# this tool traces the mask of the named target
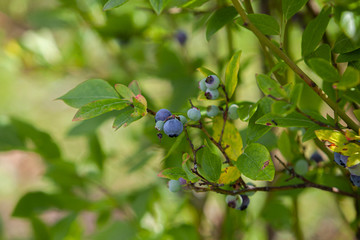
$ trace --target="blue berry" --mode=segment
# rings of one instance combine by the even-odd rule
[[[323,160],[322,156],[316,151],[311,155],[310,159],[313,160],[317,163],[324,161]]]
[[[165,121],[157,121],[155,125],[155,128],[159,131],[163,130],[164,122]]]
[[[177,31],[177,32],[175,36],[178,41],[181,45],[185,45],[187,38],[187,36],[185,32],[181,30]]]
[[[356,187],[360,187],[360,176],[355,175],[351,174],[350,177],[350,179],[354,186],[355,185]]]
[[[220,82],[219,78],[215,75],[210,75],[206,78],[205,83],[207,88],[212,90],[217,89],[220,83]]]
[[[242,203],[240,207],[241,208],[236,208],[239,210],[245,210],[248,206],[250,202],[250,200],[248,196],[246,195],[240,195],[242,199]]]
[[[297,161],[294,168],[295,172],[299,174],[300,175],[305,175],[308,171],[308,169],[309,165],[307,161],[303,159],[301,159]]]
[[[166,135],[168,135],[170,137],[177,137],[183,130],[183,124],[178,119],[174,118],[175,119],[170,119],[165,122],[163,129]]]
[[[196,121],[200,120],[201,116],[201,114],[199,110],[200,109],[198,109],[194,107],[192,107],[192,108],[188,110],[187,115],[191,120]]]
[[[155,118],[155,122],[160,121],[165,121],[168,117],[172,115],[172,114],[169,110],[165,109],[161,109],[156,113]]]
[[[344,157],[340,157],[344,155],[339,154],[341,153],[335,152],[334,155],[334,161],[339,165],[343,167],[346,167],[347,158],[345,159]]]
[[[356,165],[349,167],[348,169],[351,174],[354,175],[360,176],[360,164],[356,164]]]
[[[219,96],[219,91],[216,89],[211,89],[207,88],[205,93],[205,97],[210,100],[216,100]]]
[[[199,82],[199,89],[204,92],[205,92],[207,88],[205,82],[206,78],[205,78],[200,81]]]
[[[238,111],[237,113],[238,107],[238,105],[234,104],[233,104],[229,107],[228,114],[230,119],[234,120],[239,118]]]
[[[187,121],[186,117],[182,115],[179,115],[180,121],[182,122],[183,126]]]
[[[242,198],[238,195],[232,196],[234,195],[227,195],[225,200],[226,200],[227,205],[231,208],[239,209],[241,207],[242,203]]]
[[[183,185],[187,184],[187,182],[184,178],[180,177],[178,180],[181,185]]]
[[[181,183],[177,180],[170,180],[168,183],[169,190],[172,192],[177,192],[181,190]]]
[[[219,112],[219,108],[218,107],[214,105],[211,105],[207,107],[207,116],[212,117],[213,117],[217,116]]]

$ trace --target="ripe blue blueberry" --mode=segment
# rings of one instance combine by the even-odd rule
[[[219,96],[219,91],[216,89],[211,89],[207,88],[205,93],[205,97],[210,100],[216,100]]]
[[[213,117],[217,116],[219,112],[219,108],[218,107],[214,105],[211,105],[207,107],[207,116],[212,117]]]
[[[172,115],[172,114],[169,110],[165,109],[161,109],[156,113],[155,118],[155,122],[160,121],[165,121],[168,117]]]
[[[317,163],[322,162],[323,160],[322,156],[318,153],[320,152],[315,151],[311,156],[310,159],[316,162]]]
[[[185,32],[181,30],[177,31],[177,32],[175,36],[178,41],[181,45],[185,45],[187,38],[187,36]]]
[[[299,174],[300,175],[305,175],[308,171],[308,169],[309,165],[307,161],[303,159],[301,159],[297,161],[294,168],[295,172]]]
[[[334,155],[334,161],[339,165],[343,167],[346,167],[347,158],[342,157],[340,156],[344,156],[339,153],[335,152]]]
[[[205,83],[207,88],[212,90],[217,89],[220,83],[220,82],[219,78],[215,75],[210,75],[206,78]]]
[[[179,115],[180,121],[182,122],[183,126],[187,121],[186,117],[182,115]]]
[[[187,113],[187,115],[191,120],[196,121],[200,120],[201,116],[201,114],[199,110],[200,109],[195,108],[197,107],[193,107],[189,109]]]
[[[225,200],[226,200],[227,205],[231,208],[240,209],[242,204],[242,198],[238,195],[232,196],[234,195],[227,195]]]
[[[187,182],[184,178],[180,177],[178,180],[181,185],[183,185],[187,184]]]
[[[360,176],[355,175],[351,174],[350,177],[350,179],[353,184],[354,185],[358,187],[360,187]]]
[[[168,135],[170,137],[177,137],[183,130],[183,126],[182,122],[175,118],[174,119],[170,119],[165,122],[163,129],[166,135]]]
[[[360,176],[360,164],[356,164],[356,165],[349,167],[348,169],[350,173],[350,174]]]
[[[199,82],[199,89],[204,92],[205,92],[207,88],[205,82],[206,78],[205,78],[200,81]]]
[[[169,190],[172,192],[177,192],[181,190],[181,183],[177,180],[170,180],[168,183]]]
[[[159,131],[163,130],[164,122],[165,121],[157,121],[155,125],[155,128]]]
[[[239,107],[237,106],[239,105],[233,104],[229,107],[228,112],[228,114],[230,119],[234,120],[239,118],[238,112],[237,111]]]
[[[248,206],[250,202],[250,200],[248,196],[246,195],[240,195],[242,200],[242,204],[241,204],[240,208],[236,208],[239,210],[245,210]]]

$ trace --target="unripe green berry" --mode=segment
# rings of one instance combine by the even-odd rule
[[[207,107],[207,116],[212,117],[213,117],[217,116],[219,112],[219,108],[218,107],[214,105],[211,105]]]
[[[238,107],[238,105],[234,104],[233,104],[229,107],[228,112],[228,114],[230,119],[235,120],[239,118],[238,111],[237,113]]]
[[[205,82],[206,78],[205,78],[200,81],[199,82],[199,89],[204,92],[205,92],[207,88]]]
[[[216,89],[211,89],[207,88],[205,93],[205,97],[210,100],[216,100],[219,96],[219,91]]]
[[[169,190],[172,192],[177,192],[181,190],[181,183],[177,180],[170,180],[168,183]]]
[[[188,110],[187,115],[191,120],[196,121],[200,120],[201,116],[201,114],[199,110],[200,109],[195,108],[197,107],[192,107],[192,108]]]
[[[238,195],[232,196],[234,195],[227,195],[225,200],[226,200],[227,205],[231,208],[239,209],[241,207],[242,203],[242,198]]]
[[[307,161],[303,159],[297,161],[294,168],[295,172],[299,174],[300,175],[305,175],[308,171],[308,169],[309,165]]]
[[[186,124],[187,120],[188,119],[184,116],[183,115],[179,115],[180,121],[184,124],[182,125]]]
[[[256,187],[253,183],[249,182],[247,183],[246,184],[248,188],[248,189],[252,189]],[[245,192],[245,195],[250,196],[254,195],[255,193],[255,191],[250,191],[252,192]]]
[[[165,121],[157,121],[155,125],[155,128],[159,131],[163,130],[164,122]]]
[[[206,78],[205,82],[206,88],[213,90],[218,88],[220,83],[220,82],[219,78],[215,75],[210,75]]]

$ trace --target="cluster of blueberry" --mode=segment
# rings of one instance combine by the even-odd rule
[[[182,116],[183,115],[176,116],[172,114],[169,110],[165,109],[161,109],[156,113],[155,118],[155,128],[159,131],[164,131],[164,133],[170,137],[177,137],[183,130],[183,126],[187,121],[186,117]]]
[[[205,97],[210,100],[214,100],[218,98],[219,97],[219,93],[218,88],[220,84],[220,82],[219,78],[215,75],[209,75],[209,76],[203,79],[199,82],[199,87],[201,91],[205,92]]]
[[[360,187],[360,164],[358,164],[348,168],[348,169],[350,173],[350,179],[355,186]],[[343,167],[346,167],[348,156],[345,156],[339,153],[335,152],[334,155],[334,159],[337,164]]]

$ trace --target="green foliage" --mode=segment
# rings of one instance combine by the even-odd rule
[[[302,8],[308,1],[309,0],[282,0],[282,8],[283,18],[287,20],[288,20]]]
[[[213,153],[209,150],[209,149],[205,148],[198,153],[198,165],[199,165],[198,169],[199,171],[205,178],[215,182],[219,179],[221,172],[221,168],[222,162],[221,158],[217,155]]]
[[[207,23],[206,32],[206,39],[209,41],[212,35],[214,34],[224,26],[236,17],[238,13],[237,12],[234,7],[223,7],[225,8],[221,8],[215,12],[214,13],[209,19]]]
[[[241,51],[237,51],[239,52],[234,53],[227,66],[225,74],[225,88],[227,92],[229,98],[231,98],[236,88],[238,81],[238,75],[240,68],[240,61]]]

